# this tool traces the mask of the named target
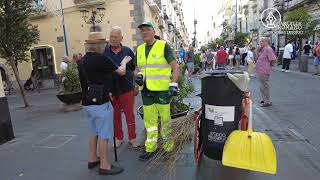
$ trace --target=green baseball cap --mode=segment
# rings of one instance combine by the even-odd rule
[[[147,21],[144,22],[137,27],[140,29],[145,26],[148,26],[154,28],[153,24],[151,23],[153,22]]]

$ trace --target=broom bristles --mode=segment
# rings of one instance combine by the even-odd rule
[[[172,132],[169,134],[168,139],[172,140],[174,144],[172,151],[168,152],[167,152],[162,148],[164,143],[163,141],[158,144],[159,145],[159,149],[155,156],[149,161],[148,166],[145,171],[149,172],[154,168],[160,169],[164,171],[166,175],[166,179],[174,179],[175,175],[176,163],[178,159],[179,161],[180,156],[179,156],[186,145],[191,143],[194,131],[194,118],[195,114],[193,113],[189,113],[188,115],[174,119],[173,118],[171,122]]]

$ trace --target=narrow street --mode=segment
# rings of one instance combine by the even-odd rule
[[[125,168],[125,172],[117,176],[107,177],[99,176],[95,170],[88,170],[86,166],[88,150],[87,144],[88,136],[87,122],[82,111],[64,113],[59,110],[60,105],[55,96],[55,90],[46,90],[39,94],[35,93],[28,96],[32,106],[27,109],[21,108],[22,102],[17,94],[8,97],[16,138],[12,141],[0,146],[0,180],[27,180],[44,179],[48,180],[65,179],[71,180],[88,179],[163,179],[165,175],[155,170],[151,172],[145,172],[146,163],[138,161],[139,151],[131,149],[127,143],[118,148],[119,164]],[[257,180],[261,179],[278,180],[299,180],[303,179],[318,180],[320,176],[320,126],[319,121],[320,113],[319,109],[320,95],[320,78],[305,74],[274,72],[271,78],[271,90],[273,106],[265,108],[258,107],[259,100],[257,79],[252,77],[251,86],[254,102],[254,130],[268,133],[272,139],[277,152],[277,172],[275,176],[261,173],[242,170],[222,166],[220,162],[205,158],[199,168],[195,166],[193,158],[193,143],[187,147],[177,165],[176,179],[194,180],[221,179]],[[202,102],[200,98],[193,95],[187,99],[195,108]],[[141,118],[136,114],[137,132],[141,135],[143,126]],[[195,75],[193,82],[198,93],[200,89],[200,80]],[[136,99],[136,108],[141,104],[140,95]],[[113,158],[113,153],[109,155]]]

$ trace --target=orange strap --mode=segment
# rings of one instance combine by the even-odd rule
[[[241,124],[241,130],[247,130],[247,120],[248,116],[247,115],[249,104],[250,94],[252,93],[248,92],[245,92],[244,95],[244,108],[242,109]]]

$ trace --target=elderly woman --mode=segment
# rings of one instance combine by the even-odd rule
[[[125,57],[119,67],[113,64],[111,60],[105,58],[102,54],[106,45],[106,41],[101,32],[91,32],[89,35],[85,45],[86,49],[86,53],[82,59],[82,61],[78,63],[78,67],[83,96],[82,103],[84,107],[90,127],[91,135],[89,144],[90,148],[90,155],[88,164],[88,168],[91,169],[100,164],[99,173],[101,175],[112,175],[121,173],[123,169],[110,164],[108,157],[108,141],[113,138],[113,109],[110,100],[110,92],[112,84],[112,75],[114,71],[120,75],[124,75],[126,71],[126,65],[132,58]],[[100,160],[97,156],[97,146],[99,143],[99,150]]]

